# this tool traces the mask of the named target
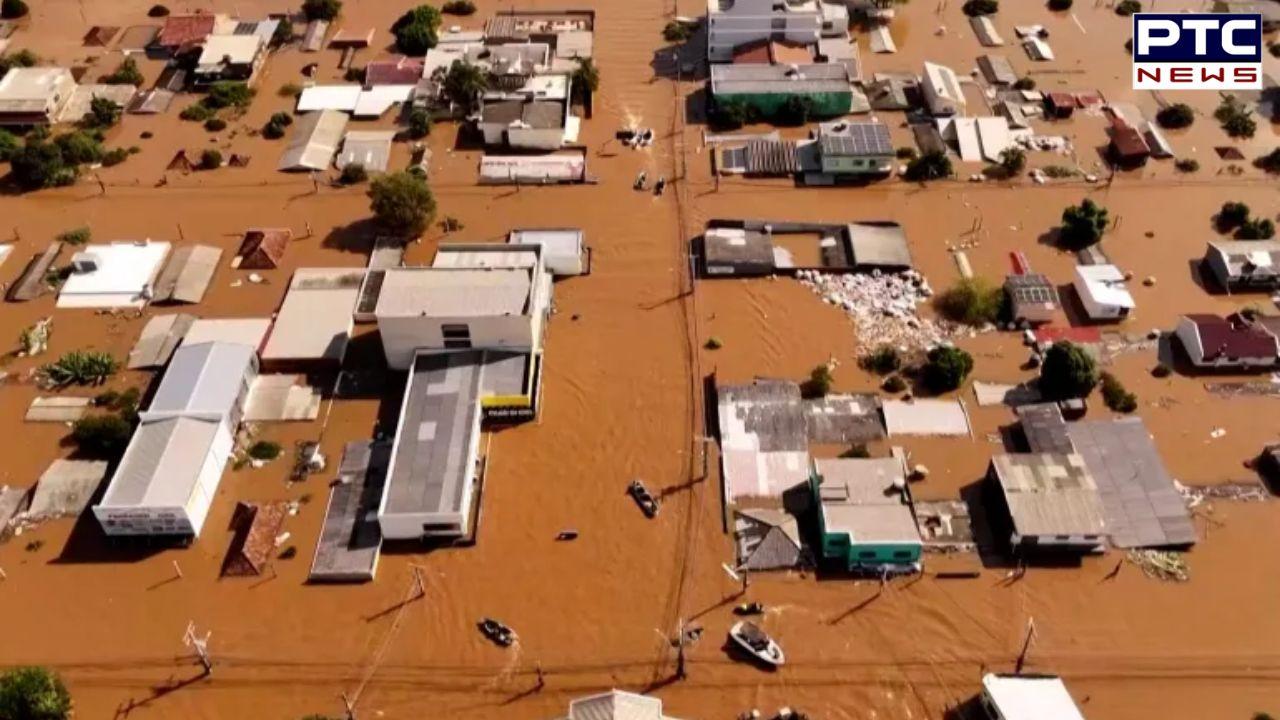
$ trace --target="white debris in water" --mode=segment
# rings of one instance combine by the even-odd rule
[[[926,279],[916,271],[888,274],[875,271],[869,274],[830,274],[804,269],[796,274],[800,282],[820,296],[823,301],[842,308],[855,324],[858,340],[863,348],[873,348],[884,344],[909,351],[927,349],[945,342],[958,335],[961,329],[951,323],[921,318],[916,309],[934,295]]]

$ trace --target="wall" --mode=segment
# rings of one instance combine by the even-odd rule
[[[506,142],[510,147],[520,149],[553,150],[560,148],[564,142],[564,128],[506,128]],[[486,132],[486,142],[488,142],[488,136]]]
[[[529,350],[535,346],[533,340],[541,326],[541,313],[534,316],[442,318],[434,317],[378,317],[378,325],[388,366],[396,370],[409,370],[416,350],[423,349],[444,349],[442,326],[446,324],[468,325],[470,331],[472,347],[479,348]]]
[[[857,174],[881,174],[892,171],[892,156],[886,156],[870,158],[866,157],[836,157],[822,156],[821,163],[823,172],[832,173]]]

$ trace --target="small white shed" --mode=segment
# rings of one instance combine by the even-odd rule
[[[588,253],[584,243],[584,234],[581,229],[527,229],[515,230],[510,233],[508,240],[510,244],[535,244],[542,247],[542,255],[545,268],[554,275],[559,276],[581,275],[589,271]]]
[[[1090,320],[1113,320],[1126,318],[1136,306],[1133,298],[1127,288],[1124,274],[1114,265],[1077,266],[1073,280],[1073,286]]]

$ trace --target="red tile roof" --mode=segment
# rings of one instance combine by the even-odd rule
[[[1192,314],[1185,317],[1193,323],[1199,337],[1205,360],[1258,358],[1275,357],[1280,351],[1277,345],[1278,339],[1261,326],[1249,323],[1237,315],[1227,318],[1206,314]]]
[[[365,70],[365,87],[392,85],[416,85],[422,77],[424,66],[424,61],[420,59],[399,56],[395,58],[374,61],[367,64]]]
[[[1111,136],[1112,143],[1118,155],[1125,158],[1147,157],[1150,153],[1150,148],[1137,130],[1131,126],[1117,119],[1113,124]]]
[[[215,16],[205,13],[198,13],[191,15],[172,15],[168,17],[156,40],[157,45],[167,48],[175,48],[202,43],[206,37],[213,32],[215,25]]]
[[[733,61],[736,64],[813,64],[813,53],[807,45],[759,39],[735,47]]]

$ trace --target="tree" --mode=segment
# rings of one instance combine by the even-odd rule
[[[475,13],[477,9],[474,3],[470,0],[449,0],[442,5],[442,13],[460,16],[469,16]]]
[[[1098,242],[1101,238],[1109,221],[1108,211],[1087,198],[1078,206],[1070,206],[1063,211],[1060,237],[1062,244],[1071,249],[1082,249]]]
[[[89,116],[85,119],[91,127],[102,128],[108,128],[114,126],[119,120],[123,108],[108,97],[95,96],[91,99]]]
[[[76,131],[56,137],[54,142],[61,152],[63,159],[67,164],[76,165],[97,162],[101,160],[103,153],[102,145],[96,136],[82,131]]]
[[[1115,14],[1122,16],[1130,16],[1142,12],[1142,6],[1140,0],[1122,0],[1115,6]]]
[[[575,97],[583,102],[590,96],[598,91],[600,83],[600,73],[592,58],[577,58],[577,66],[571,76],[571,85],[575,93]]]
[[[859,359],[859,365],[865,370],[881,375],[887,375],[900,369],[902,363],[900,355],[896,349],[889,345],[881,345],[872,352]]]
[[[71,435],[72,439],[83,454],[94,457],[114,459],[121,456],[128,445],[133,429],[131,423],[119,415],[92,415],[84,417],[74,423]]]
[[[32,190],[70,184],[75,180],[78,172],[76,166],[65,161],[61,150],[58,145],[42,140],[30,140],[19,150],[10,157],[11,174],[18,185],[23,189]]]
[[[1272,220],[1265,218],[1251,218],[1240,225],[1235,234],[1235,238],[1241,240],[1262,240],[1271,239],[1275,234],[1275,226]]]
[[[488,80],[484,70],[478,66],[465,61],[455,61],[448,70],[443,83],[443,93],[454,104],[469,112],[475,107],[480,97],[488,87]]]
[[[1082,347],[1068,341],[1058,341],[1053,344],[1046,353],[1041,369],[1039,388],[1044,398],[1054,401],[1086,397],[1098,382],[1098,370],[1094,358]]]
[[[342,184],[349,185],[365,182],[368,178],[368,174],[364,165],[359,163],[352,163],[347,165],[342,169],[339,180]]]
[[[940,294],[935,301],[935,306],[941,314],[952,321],[974,326],[998,322],[1005,305],[1005,294],[1003,288],[993,286],[983,279],[976,277],[962,279],[946,291]]]
[[[127,85],[140,86],[145,83],[145,78],[141,72],[135,60],[131,57],[126,57],[122,63],[109,75],[103,77],[102,81],[107,84],[118,85]]]
[[[962,7],[964,14],[971,17],[989,15],[997,13],[999,8],[999,4],[997,0],[967,0]]]
[[[941,393],[957,389],[973,369],[974,363],[972,356],[964,350],[951,346],[941,346],[935,348],[928,353],[922,376],[925,386],[935,393]]]
[[[1176,103],[1163,108],[1157,112],[1156,117],[1158,124],[1165,128],[1178,129],[1189,127],[1194,123],[1195,117],[1194,110],[1188,105],[1184,103]]]
[[[908,180],[921,182],[950,177],[953,173],[951,161],[943,151],[930,151],[908,163],[904,176]]]
[[[421,234],[434,219],[436,211],[436,202],[426,180],[416,174],[405,172],[396,172],[378,177],[371,184],[368,194],[371,200],[371,209],[378,222],[389,231],[397,234],[416,237]]]
[[[685,42],[693,36],[693,29],[686,23],[676,20],[672,20],[665,25],[663,31],[663,37],[667,42],[674,43],[680,43]]]
[[[29,13],[29,9],[24,0],[0,0],[0,19],[12,20],[24,17]]]
[[[216,117],[211,117],[204,122],[204,129],[210,132],[219,132],[223,130],[227,127],[227,123],[224,119],[214,116]]]
[[[55,673],[45,668],[29,666],[16,668],[0,675],[0,718],[7,720],[65,720],[71,716],[72,700],[60,677]]]
[[[81,226],[58,234],[56,238],[59,242],[76,247],[82,246],[90,242],[92,236],[91,229],[86,226]]]
[[[1025,151],[1018,147],[1009,147],[999,153],[999,165],[1005,176],[1010,178],[1018,176],[1025,168],[1027,159]]]
[[[1100,376],[1101,384],[1101,390],[1105,405],[1111,410],[1122,413],[1131,413],[1137,409],[1137,396],[1128,391],[1118,379],[1110,373],[1104,372]]]
[[[147,17],[156,18],[166,17],[171,14],[169,8],[162,4],[155,4],[147,12]]]
[[[205,170],[213,170],[221,167],[223,160],[222,154],[217,149],[206,149],[201,154],[199,167]]]
[[[1215,224],[1220,232],[1228,232],[1242,225],[1250,218],[1251,210],[1248,205],[1242,202],[1228,201],[1223,204],[1215,220]]]
[[[0,129],[0,162],[6,162],[21,148],[22,144],[21,140],[11,132],[4,129]]]
[[[811,371],[809,379],[802,384],[801,390],[804,397],[809,398],[818,398],[825,397],[830,391],[834,380],[829,365],[823,364],[816,367]]]
[[[1048,0],[1048,8],[1053,11],[1057,11],[1061,12],[1070,10],[1073,5],[1073,0]]]
[[[709,114],[709,120],[716,128],[724,130],[736,130],[744,126],[749,120],[749,109],[741,100],[724,100],[722,101],[715,101]]]
[[[31,51],[27,49],[23,49],[7,55],[0,56],[0,77],[2,77],[12,68],[34,67],[40,62],[39,57]]]
[[[210,87],[208,93],[202,102],[207,107],[213,110],[229,107],[242,108],[248,108],[256,92],[244,82],[234,81],[216,81]]]
[[[778,110],[776,119],[783,124],[795,126],[803,125],[809,121],[814,109],[814,102],[812,98],[801,96],[790,96]]]
[[[1215,117],[1220,123],[1223,130],[1232,138],[1252,138],[1256,132],[1257,124],[1250,110],[1242,105],[1240,101],[1233,96],[1226,96],[1215,112]]]
[[[281,47],[293,41],[296,37],[293,24],[288,18],[281,19],[274,32],[271,39],[271,45],[274,47]]]
[[[282,449],[281,444],[271,441],[261,440],[256,442],[247,449],[247,453],[250,458],[261,461],[268,461],[273,460],[280,456]]]
[[[431,115],[427,110],[420,108],[415,108],[410,113],[408,119],[408,134],[413,139],[420,139],[426,137],[430,134],[432,121]]]
[[[308,21],[320,20],[327,21],[333,21],[339,14],[342,7],[340,0],[303,0],[302,7],[302,12]]]
[[[1254,166],[1269,174],[1280,174],[1280,147],[1277,147],[1267,154],[1259,157],[1254,160]],[[0,144],[0,152],[2,152],[2,144]],[[0,155],[0,161],[4,157]]]
[[[436,8],[428,5],[420,5],[408,11],[394,23],[391,30],[396,39],[396,43],[400,52],[407,55],[424,55],[429,50],[435,47],[438,41],[437,33],[442,21],[442,16]]]
[[[1036,86],[1036,83],[1034,79],[1029,77],[1022,77],[1015,81],[1013,88],[1017,90],[1034,90]]]
[[[63,387],[71,385],[101,385],[120,368],[118,361],[107,353],[95,351],[73,351],[63,355],[56,361],[39,368],[38,374],[42,381],[52,387]]]

